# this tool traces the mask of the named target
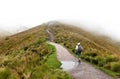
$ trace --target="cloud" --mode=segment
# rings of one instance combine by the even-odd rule
[[[74,21],[85,24],[87,27],[98,31],[100,27],[104,29],[104,33],[107,34],[120,40],[120,36],[119,35],[120,33],[118,29],[120,29],[120,13],[119,9],[120,5],[119,6],[120,2],[119,0],[81,0],[0,0],[0,29],[1,27],[12,28],[16,28],[17,25],[23,25],[31,27],[34,26],[53,20],[69,20]]]

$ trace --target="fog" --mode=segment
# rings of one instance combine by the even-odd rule
[[[84,27],[84,28],[89,30],[89,29],[98,33],[107,35],[119,41],[120,39],[120,17],[120,1],[118,0],[0,0],[0,29],[4,29],[12,31],[12,30],[17,28],[20,26],[24,26],[30,28],[34,26],[39,25],[43,23],[55,20],[64,22],[68,23],[73,24]]]
[[[94,21],[94,23],[87,21],[82,21],[78,20],[80,21],[76,20],[78,21],[72,20],[60,20],[60,22],[68,24],[79,27],[87,31],[95,34],[96,35],[100,35],[105,36],[114,41],[120,41],[120,28],[117,24],[116,26],[113,25],[114,27],[111,26],[112,24],[109,24],[105,26],[104,24],[95,23]]]

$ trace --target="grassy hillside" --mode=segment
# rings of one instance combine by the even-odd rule
[[[84,49],[81,57],[82,59],[87,61],[97,66],[109,74],[113,76],[115,76],[120,75],[120,48],[119,46],[114,44],[107,39],[102,36],[98,35],[91,34],[90,32],[87,32],[82,29],[77,27],[72,27],[74,26],[58,23],[51,25],[53,27],[49,27],[51,28],[51,32],[53,32],[54,36],[54,41],[57,43],[59,43],[63,45],[75,55],[76,55],[75,48],[76,44],[79,42],[80,42]]]
[[[7,37],[4,39],[0,40],[0,79],[71,79],[71,77],[63,71],[59,69],[61,64],[57,59],[56,57],[55,50],[54,46],[47,44],[46,41],[47,36],[48,36],[46,32],[46,24],[42,24],[44,25],[38,26],[36,27],[26,31],[20,33],[9,37]]]

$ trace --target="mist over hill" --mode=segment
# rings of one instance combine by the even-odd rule
[[[8,26],[10,27],[0,27],[0,37],[4,37],[16,34],[17,33],[24,31],[28,29],[28,27],[24,26],[18,26],[14,27],[16,28],[12,27]]]
[[[5,37],[11,35],[11,33],[2,29],[0,29],[0,37]]]
[[[79,27],[87,31],[92,32],[92,33],[97,35],[101,35],[105,37],[107,37],[116,42],[116,41],[119,42],[120,42],[120,39],[119,32],[120,34],[119,27],[115,26],[111,26],[110,28],[110,24],[108,25],[103,25],[98,23],[92,22],[85,22],[87,21],[83,22],[85,21],[80,21],[66,20],[62,20],[59,22],[63,23],[75,26]]]

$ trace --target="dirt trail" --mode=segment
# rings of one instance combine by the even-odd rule
[[[97,69],[91,65],[82,61],[81,64],[77,64],[76,62],[76,64],[72,69],[68,70],[65,70],[72,76],[73,76],[74,79],[115,79],[109,76],[103,72]],[[73,55],[69,53],[67,49],[66,49],[62,46],[53,42],[48,42],[51,44],[55,46],[56,48],[57,53],[57,57],[59,61],[69,61],[78,62],[78,61]],[[53,37],[52,33],[48,32],[50,31],[48,29],[47,31],[50,36],[49,40],[50,38],[50,41],[53,41]]]

